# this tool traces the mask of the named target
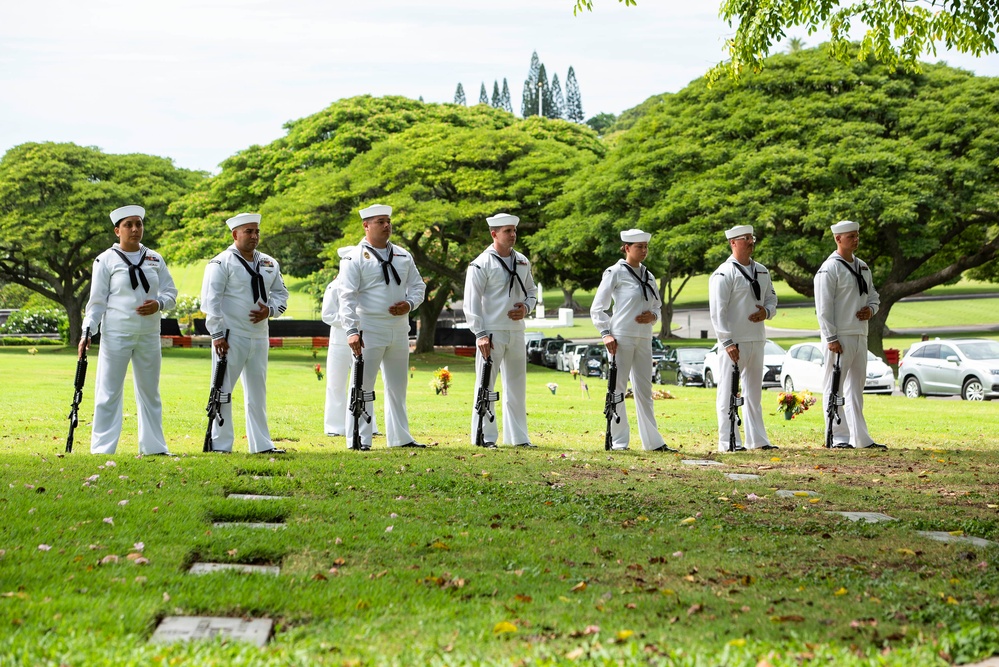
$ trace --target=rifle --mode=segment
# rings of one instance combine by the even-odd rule
[[[74,396],[71,406],[71,410],[68,416],[70,423],[68,435],[66,443],[66,453],[71,453],[74,440],[74,433],[75,429],[78,425],[78,410],[83,397],[83,390],[85,382],[88,365],[86,350],[78,360],[74,382]],[[88,326],[84,335],[86,339],[90,339],[90,330]]]
[[[226,354],[220,354],[215,365],[210,393],[206,409],[208,420],[203,446],[203,452],[213,452],[212,441],[212,433],[213,423],[217,420],[220,427],[224,424],[224,419],[221,415],[221,408],[223,404],[231,402],[231,393],[226,394],[222,393],[222,387],[227,370],[228,359]],[[225,331],[225,340],[228,341],[229,330]]]
[[[738,408],[744,404],[744,398],[740,394],[739,386],[740,378],[740,372],[738,363],[733,363],[731,383],[731,390],[729,400],[729,431],[730,439],[728,452],[740,451],[736,446],[736,440],[737,426],[741,426],[742,423],[738,413]]]
[[[612,450],[612,435],[611,433],[612,423],[620,423],[621,418],[616,412],[616,406],[624,401],[624,393],[615,391],[616,387],[618,370],[616,362],[616,355],[611,355],[608,376],[608,387],[605,399],[604,415],[607,422],[605,434],[605,450]]]
[[[476,396],[475,411],[478,416],[478,422],[475,445],[481,447],[487,447],[483,430],[484,422],[486,418],[492,423],[496,418],[491,404],[499,399],[499,392],[489,390],[493,364],[491,353],[484,360],[480,381]],[[492,334],[489,335],[490,351],[492,348]]]
[[[838,425],[842,421],[838,411],[839,406],[845,405],[845,400],[840,394],[841,374],[840,353],[837,354],[832,377],[832,385],[831,390],[826,408],[827,418],[825,448],[833,448],[833,419]]]
[[[362,446],[360,432],[360,419],[363,417],[367,423],[371,424],[371,418],[366,409],[366,402],[375,400],[375,394],[373,390],[369,392],[363,391],[363,384],[364,366],[363,353],[354,354],[354,362],[352,374],[352,383],[350,397],[350,410],[353,420],[353,435],[350,450],[365,450],[371,448]],[[359,341],[363,347],[362,334],[359,333]]]

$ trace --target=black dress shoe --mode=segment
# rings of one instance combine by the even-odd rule
[[[730,452],[745,452],[746,448],[743,446],[737,446],[733,449],[731,449],[731,448],[726,451]]]
[[[520,448],[536,448],[536,446],[529,442],[525,442],[527,443],[522,443],[516,444],[513,446]]]
[[[256,453],[260,455],[271,454],[285,454],[287,450],[276,448],[271,449],[262,451]]]
[[[887,450],[888,448],[886,445],[875,442],[867,446],[865,449],[883,450]]]
[[[365,452],[372,450],[370,445],[363,445],[363,443],[360,447],[360,451]]]
[[[759,449],[764,450],[778,450],[779,448],[780,447],[771,444],[767,444],[759,448]]]
[[[832,448],[835,449],[854,449],[853,445],[849,443],[844,443],[833,443]]]
[[[498,448],[496,443],[491,441],[486,441],[480,446],[482,447],[490,449],[496,449]]]
[[[648,451],[655,452],[672,452],[676,454],[677,450],[670,448],[665,444],[659,447]]]
[[[402,448],[426,448],[426,445],[422,444],[412,441],[412,442],[399,446]]]

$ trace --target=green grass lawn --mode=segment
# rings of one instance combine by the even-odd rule
[[[888,327],[895,329],[903,329],[925,327],[946,327],[986,324],[993,324],[999,322],[999,310],[996,299],[953,299],[955,300],[934,301],[899,302],[893,306],[888,319]],[[770,326],[787,329],[818,329],[818,324],[814,308],[779,308],[776,317],[768,322]]]
[[[236,454],[201,454],[209,365],[207,350],[165,350],[162,381],[167,439],[181,459],[136,458],[134,403],[127,388],[124,439],[114,457],[87,454],[94,370],[88,380],[75,454],[63,455],[74,364],[71,352],[40,348],[37,354],[0,348],[3,479],[0,496],[5,518],[0,560],[0,664],[109,665],[625,664],[710,665],[941,665],[984,658],[999,650],[999,577],[997,549],[927,541],[916,530],[958,531],[999,542],[999,404],[869,396],[866,413],[873,435],[892,446],[887,453],[822,450],[821,404],[791,422],[776,415],[776,392],[764,392],[767,429],[779,452],[717,455],[713,390],[669,387],[674,399],[655,402],[661,432],[680,455],[603,452],[602,381],[589,379],[589,399],[567,374],[531,367],[528,377],[529,424],[536,450],[480,451],[466,443],[474,381],[470,360],[437,354],[414,357],[408,407],[414,436],[435,446],[425,450],[386,450],[381,437],[368,455],[345,451],[345,442],[322,435],[323,383],[316,381],[309,350],[272,350],[268,408],[273,436],[291,452],[283,458],[251,457],[244,452],[241,393],[236,394]],[[160,617],[177,614],[272,617],[276,635],[260,650],[220,641],[170,648],[146,644]],[[197,560],[280,565],[280,577],[225,573],[196,578],[184,573]],[[899,520],[887,524],[855,524],[826,513],[837,510],[883,511]],[[282,522],[280,532],[215,528],[212,521]],[[446,363],[455,376],[447,397],[430,389],[432,372]],[[252,503],[225,498],[233,491],[287,496],[286,500]],[[679,461],[696,456],[720,460],[724,468],[695,468]],[[758,473],[759,480],[731,481],[721,472]],[[818,496],[778,497],[778,490],[813,490]]]
[[[297,319],[314,320],[320,319],[321,304],[316,302],[312,297],[302,291],[306,284],[305,279],[293,277],[285,274],[284,279],[289,292],[289,304],[284,316]],[[195,296],[200,296],[206,261],[181,266],[173,265],[169,267],[180,295]]]

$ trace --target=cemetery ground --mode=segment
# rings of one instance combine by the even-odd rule
[[[247,455],[240,389],[235,392],[236,447],[232,455],[201,453],[210,365],[207,350],[165,349],[161,382],[167,443],[180,458],[138,457],[131,378],[126,379],[125,429],[116,455],[88,454],[95,359],[93,352],[74,454],[63,454],[76,355],[67,349],[0,348],[0,509],[4,516],[0,562],[0,665],[315,665],[420,664],[937,665],[974,662],[999,652],[999,404],[867,396],[866,413],[872,434],[891,448],[885,452],[824,450],[821,402],[791,422],[776,413],[776,391],[764,392],[764,412],[775,451],[719,455],[715,444],[714,389],[667,387],[673,398],[655,402],[660,429],[679,454],[643,452],[633,429],[631,452],[604,452],[603,381],[589,378],[589,399],[568,374],[529,368],[529,422],[536,449],[479,450],[467,443],[474,378],[471,360],[441,354],[413,356],[408,405],[413,433],[427,450],[389,450],[378,436],[370,453],[346,452],[344,439],[322,435],[323,391],[311,350],[271,350],[268,411],[272,434],[287,456]],[[182,615],[271,620],[274,633],[262,648],[227,637],[168,644],[149,641],[163,618]],[[195,562],[279,567],[279,574],[189,573]],[[455,379],[446,397],[429,386],[433,371],[448,364]],[[871,512],[893,517],[882,522],[852,521],[835,512]],[[276,499],[244,500],[230,494],[262,494]],[[722,465],[690,465],[694,458]]]

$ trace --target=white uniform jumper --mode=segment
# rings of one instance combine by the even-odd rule
[[[135,252],[124,252],[117,243],[98,256],[93,265],[91,293],[83,325],[93,333],[101,332],[94,400],[95,408],[90,451],[95,454],[113,454],[116,450],[122,426],[123,388],[126,371],[130,360],[133,368],[135,398],[137,406],[139,450],[141,454],[158,454],[168,451],[163,432],[159,380],[161,364],[160,329],[161,311],[173,308],[176,302],[177,289],[162,257],[144,246]],[[149,299],[159,302],[159,312],[146,316],[139,315],[135,310]]]
[[[530,262],[525,256],[512,249],[510,257],[502,258],[491,245],[472,262],[467,270],[464,293],[464,313],[470,329],[478,339],[492,335],[492,352],[493,367],[488,390],[493,391],[497,373],[502,371],[502,387],[501,396],[504,443],[510,445],[523,445],[530,442],[527,426],[526,391],[527,360],[524,333],[526,325],[523,319],[517,321],[510,319],[507,313],[521,302],[530,313],[537,304],[537,289],[531,273]],[[479,418],[474,409],[475,398],[480,384],[484,361],[480,351],[476,353],[476,377],[473,396],[470,441],[475,444]],[[486,419],[483,424],[483,437],[486,442],[498,442],[498,423]]]
[[[342,436],[346,433],[345,418],[349,391],[348,384],[353,358],[352,352],[347,344],[346,334],[339,319],[339,306],[338,283],[336,279],[327,286],[324,294],[321,319],[330,326],[329,344],[327,357],[326,392],[324,415],[324,426],[326,435]],[[372,414],[374,432],[378,433],[376,417]]]
[[[874,286],[868,265],[855,256],[852,264],[845,261],[837,252],[833,252],[824,262],[814,277],[815,306],[822,337],[827,344],[838,341],[842,347],[840,396],[846,399],[840,424],[833,422],[833,444],[849,444],[859,448],[867,447],[874,442],[869,433],[863,413],[863,392],[866,380],[867,362],[868,321],[859,320],[855,313],[868,306],[877,314],[881,299]],[[832,377],[836,354],[826,347],[824,366],[824,404],[828,405],[832,387]]]
[[[612,335],[618,344],[615,359],[618,369],[616,391],[625,393],[630,376],[634,394],[640,439],[645,450],[655,450],[663,446],[664,442],[656,423],[652,393],[652,347],[651,343],[653,326],[658,322],[662,304],[655,278],[643,264],[634,270],[622,258],[614,265],[605,270],[591,306],[590,315],[601,336]],[[630,432],[625,402],[615,406],[621,421],[611,423],[612,446],[614,450],[628,449]],[[647,310],[655,315],[655,321],[641,325],[634,319]],[[607,315],[612,303],[614,307],[612,315]]]
[[[730,426],[729,419],[729,404],[732,387],[732,373],[734,365],[725,348],[734,344],[738,344],[741,394],[745,398],[742,417],[745,429],[745,446],[749,449],[761,448],[770,444],[766,434],[762,412],[762,384],[766,335],[764,322],[753,322],[748,319],[762,305],[765,309],[769,320],[776,315],[777,299],[769,272],[763,265],[751,260],[749,266],[740,265],[734,257],[730,258],[713,273],[709,281],[709,304],[711,321],[718,340],[719,376],[716,380],[717,388],[716,407],[718,423],[719,452],[729,451]],[[735,447],[743,446],[737,426]]]
[[[338,278],[339,316],[347,336],[362,333],[364,363],[363,391],[372,391],[379,368],[383,374],[386,437],[389,448],[415,442],[409,431],[406,397],[408,384],[409,336],[409,315],[395,316],[389,313],[389,307],[404,300],[410,304],[410,314],[423,303],[426,287],[409,252],[388,242],[386,249],[373,248],[364,240],[342,259]],[[371,447],[373,425],[361,419],[361,446]],[[347,445],[353,441],[353,417],[347,417],[345,410]],[[369,414],[373,413],[373,404],[369,401],[367,408]]]
[[[232,245],[209,262],[204,275],[201,297],[202,309],[206,314],[206,325],[213,341],[224,337],[228,330],[228,365],[222,388],[223,393],[231,394],[236,378],[242,378],[247,438],[250,454],[273,449],[266,417],[266,380],[269,343],[269,327],[267,319],[252,324],[249,313],[261,304],[268,306],[271,316],[278,316],[287,309],[288,292],[283,282],[278,262],[268,255],[255,251],[252,263],[244,261],[235,246]],[[217,451],[232,451],[234,439],[231,402],[221,406],[222,426],[215,422],[212,431],[212,450]],[[213,366],[217,361],[217,355],[213,348]]]

